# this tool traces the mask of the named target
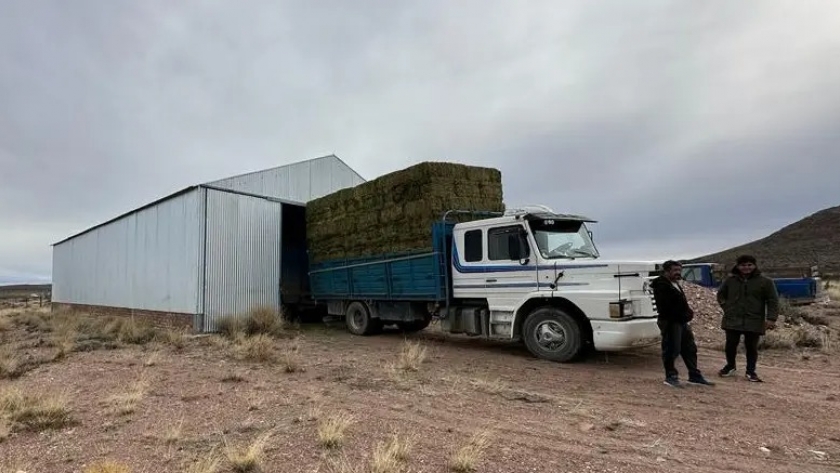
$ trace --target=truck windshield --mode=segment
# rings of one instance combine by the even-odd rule
[[[597,258],[599,254],[584,223],[579,221],[545,219],[547,220],[533,220],[529,222],[540,252],[543,257],[548,259],[589,257]]]

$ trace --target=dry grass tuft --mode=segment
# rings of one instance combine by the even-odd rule
[[[800,324],[807,313],[802,307],[793,305],[787,298],[781,297],[779,300],[779,306],[778,310],[780,315],[784,316],[785,322],[792,324]]]
[[[52,329],[48,320],[49,315],[41,312],[25,311],[27,312],[22,312],[15,315],[15,319],[16,323],[30,331],[39,332],[48,332]]]
[[[8,422],[0,417],[0,443],[1,443],[8,439],[11,435],[12,429]]]
[[[318,426],[318,436],[319,442],[324,448],[331,449],[340,448],[343,444],[346,430],[353,423],[353,418],[349,414],[343,413],[331,415],[320,420]]]
[[[221,378],[221,382],[232,383],[237,383],[244,382],[246,379],[244,375],[240,372],[234,371],[226,374]]]
[[[80,336],[79,329],[80,325],[79,320],[68,315],[64,314],[54,314],[49,318],[52,334],[52,340],[53,344],[68,353],[72,350]]]
[[[231,315],[223,317],[217,322],[217,329],[221,336],[207,338],[207,343],[217,348],[227,350],[235,359],[266,363],[273,363],[279,361],[288,373],[302,371],[302,364],[298,355],[298,346],[295,342],[281,351],[278,348],[276,338],[293,338],[293,334],[279,310],[268,307],[258,307],[243,315]]]
[[[350,460],[344,455],[333,455],[325,458],[326,473],[367,473],[361,465]]]
[[[788,350],[798,348],[822,348],[828,335],[829,334],[809,324],[802,324],[789,327],[780,327],[774,330],[766,332],[759,343],[759,349],[775,349]]]
[[[84,473],[130,473],[130,469],[127,465],[109,460],[105,460],[93,464],[84,469]]]
[[[414,372],[419,371],[422,364],[425,361],[427,353],[427,349],[420,341],[409,341],[407,340],[403,342],[401,350],[395,365],[399,370]]]
[[[73,351],[87,351],[102,348],[115,348],[119,343],[140,345],[144,345],[158,338],[167,339],[166,334],[161,335],[149,322],[131,317],[107,316],[96,316],[83,313],[59,310],[51,312],[36,310],[21,312],[15,316],[14,322],[29,331],[48,333],[51,343],[57,350],[52,360],[61,359]],[[179,341],[174,341],[172,345],[177,345]]]
[[[222,459],[215,450],[208,454],[208,455],[193,462],[185,469],[185,473],[219,473],[222,463]]]
[[[490,434],[485,431],[481,431],[473,436],[468,443],[460,448],[453,456],[450,461],[450,466],[451,470],[457,473],[466,473],[475,471],[478,463],[482,455],[489,445],[490,441]]]
[[[411,437],[403,437],[395,433],[386,441],[378,444],[371,457],[370,466],[371,473],[398,473],[403,471],[406,466],[413,441]]]
[[[218,351],[227,351],[232,347],[232,342],[223,336],[219,335],[211,335],[211,336],[200,339],[200,343],[205,346],[212,348]]]
[[[10,331],[14,326],[14,324],[10,316],[4,315],[0,315],[0,332]]]
[[[140,402],[144,399],[148,392],[151,382],[145,371],[140,374],[137,380],[131,383],[130,387],[126,392],[110,396],[107,401],[113,412],[119,415],[127,415],[135,412]]]
[[[139,321],[133,317],[130,318],[116,319],[120,321],[117,331],[117,340],[123,343],[130,344],[136,344],[140,345],[145,344],[153,340],[156,335],[156,331],[149,324]]]
[[[280,356],[280,362],[285,372],[292,373],[305,371],[300,354],[300,347],[298,341],[293,341],[284,348]]]
[[[168,427],[165,431],[162,439],[166,445],[170,446],[174,445],[180,441],[182,436],[183,426],[184,420],[182,419],[176,424],[174,424]]]
[[[238,315],[230,315],[222,317],[217,323],[217,328],[218,332],[229,339],[236,340],[243,337],[247,337],[259,335],[266,335],[272,337],[281,338],[289,336],[290,328],[280,310],[270,307],[262,306],[252,309],[249,313]]]
[[[252,337],[241,337],[235,340],[234,355],[237,359],[240,359],[264,363],[277,361],[278,353],[275,340],[269,336],[264,334],[260,334]]]
[[[240,473],[256,472],[260,471],[262,467],[265,448],[272,433],[268,432],[261,435],[245,449],[228,447],[227,452],[227,459],[234,471]]]
[[[250,312],[245,320],[245,327],[246,331],[249,335],[262,334],[273,336],[284,336],[287,331],[286,322],[281,312],[277,309],[271,307],[264,306],[254,308]]]
[[[821,352],[825,354],[834,354],[834,347],[831,336],[831,332],[824,332],[822,341]]]
[[[181,350],[185,348],[187,343],[187,331],[183,329],[170,328],[158,333],[158,338],[161,342],[174,348],[177,350]]]
[[[15,378],[22,374],[21,364],[20,359],[10,345],[0,346],[0,379],[7,378]]]
[[[499,395],[510,390],[510,388],[504,381],[499,378],[490,379],[486,378],[477,378],[479,379],[474,379],[469,382],[477,391],[488,394]]]
[[[242,317],[231,315],[220,317],[216,324],[217,330],[220,335],[231,340],[246,336],[245,323]]]
[[[155,366],[161,362],[162,354],[160,350],[156,349],[150,353],[143,363],[144,367],[150,367]]]
[[[802,319],[809,324],[817,326],[830,326],[830,321],[829,317],[823,314],[805,311],[803,310]]]
[[[825,293],[831,301],[840,301],[840,286],[837,282],[833,282],[825,288]]]
[[[42,393],[28,393],[16,388],[8,388],[0,393],[0,420],[10,423],[10,430],[19,430],[40,431],[50,429],[59,429],[74,423],[66,401],[62,396],[47,395]]]

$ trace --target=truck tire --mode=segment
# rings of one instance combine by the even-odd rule
[[[357,335],[370,335],[377,332],[381,328],[381,324],[379,320],[372,317],[366,304],[356,301],[350,303],[346,311],[345,318],[346,326],[351,333]]]
[[[523,339],[529,351],[538,358],[564,363],[575,360],[582,353],[583,343],[582,331],[577,321],[571,316],[559,308],[551,307],[543,307],[535,310],[525,320],[523,328]]]

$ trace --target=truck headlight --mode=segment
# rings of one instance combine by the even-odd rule
[[[624,318],[633,316],[633,306],[632,301],[624,300],[623,301],[613,302],[610,303],[610,318]]]

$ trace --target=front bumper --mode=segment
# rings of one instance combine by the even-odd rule
[[[661,337],[656,317],[623,321],[615,321],[595,320],[591,321],[593,330],[593,340],[594,348],[599,351],[619,351],[639,347],[649,346],[658,343]]]

